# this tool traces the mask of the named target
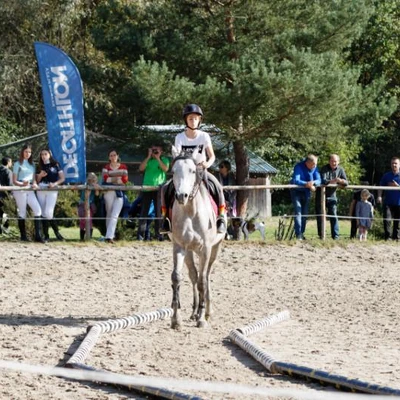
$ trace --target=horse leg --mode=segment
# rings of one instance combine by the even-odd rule
[[[208,326],[205,316],[206,300],[208,287],[207,278],[207,274],[210,257],[210,251],[205,249],[205,251],[200,255],[199,259],[199,270],[198,281],[199,303],[199,311],[198,316],[197,327],[203,328]]]
[[[186,254],[185,261],[189,271],[189,275],[192,285],[193,293],[193,297],[192,314],[190,318],[193,320],[197,320],[198,318],[198,314],[199,298],[197,284],[198,278],[198,274],[197,269],[195,265],[194,259],[194,255],[192,251],[190,251]]]
[[[210,274],[211,276],[212,267],[219,253],[221,246],[221,242],[219,242],[219,243],[213,246],[211,252],[210,260],[209,260],[207,272],[206,276],[207,288],[205,298],[205,303],[206,307],[205,312],[205,319],[208,321],[213,313],[212,304],[211,287]]]
[[[173,314],[171,320],[171,328],[174,329],[180,330],[182,322],[180,311],[180,298],[179,293],[180,287],[180,283],[182,279],[182,270],[184,262],[185,255],[183,249],[178,246],[179,245],[174,244],[173,253],[173,258],[174,266],[173,271],[171,275],[173,294],[172,303]]]

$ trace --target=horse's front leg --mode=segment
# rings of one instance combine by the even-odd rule
[[[212,249],[207,271],[206,278],[207,285],[206,298],[206,308],[205,317],[207,321],[208,321],[213,313],[212,303],[211,280],[210,278],[213,265],[220,251],[221,245],[222,242],[219,242],[212,247]]]
[[[173,271],[171,276],[173,293],[172,304],[173,314],[171,320],[171,328],[179,330],[181,327],[182,321],[180,313],[180,285],[182,278],[182,270],[184,262],[185,254],[184,249],[174,243],[173,254],[173,260],[174,266]]]
[[[199,296],[198,293],[197,283],[198,279],[198,273],[195,264],[193,251],[188,251],[185,258],[185,262],[188,268],[190,280],[191,280],[193,293],[193,299],[192,312],[191,319],[193,320],[197,320],[198,318]]]
[[[206,250],[199,258],[199,268],[198,281],[199,303],[199,307],[197,327],[203,328],[208,326],[205,316],[206,314],[206,299],[208,296],[207,292],[208,288],[208,282],[207,284],[208,276],[208,268],[210,257],[210,251]]]

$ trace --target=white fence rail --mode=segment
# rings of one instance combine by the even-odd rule
[[[40,188],[9,186],[0,186],[0,192],[5,191],[9,192],[14,191],[63,191],[67,190],[80,191],[85,191],[85,205],[86,231],[87,235],[90,230],[89,226],[90,222],[90,206],[89,202],[90,192],[93,190],[105,191],[110,190],[133,191],[152,190],[158,190],[159,186],[127,185],[123,185],[119,186],[115,185],[97,185],[96,187],[89,185],[82,184],[80,185],[63,185],[52,188]],[[290,184],[271,184],[269,185],[248,185],[244,186],[234,185],[224,186],[224,190],[245,190],[286,189],[304,188],[301,186]],[[364,185],[349,185],[345,187],[341,187],[341,190],[358,190],[365,189],[377,191],[396,190],[400,190],[400,187]],[[338,187],[338,185],[328,185],[326,186],[321,186],[321,208],[322,228],[322,239],[325,239],[326,223],[325,191],[327,187]]]

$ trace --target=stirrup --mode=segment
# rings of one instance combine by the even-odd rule
[[[166,234],[171,233],[171,223],[169,219],[170,218],[165,217],[162,222],[162,225],[159,232],[161,233],[159,234]]]
[[[216,222],[217,224],[217,233],[226,233],[227,229],[226,230],[226,225],[224,217],[218,217]]]

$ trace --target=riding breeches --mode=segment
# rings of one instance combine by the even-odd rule
[[[41,217],[41,208],[35,193],[34,191],[13,191],[13,196],[16,202],[18,213],[19,218],[25,219],[27,212],[27,206],[31,207],[32,212],[35,217]]]
[[[119,215],[122,209],[124,200],[123,197],[118,197],[115,190],[111,190],[104,193],[104,198],[106,210],[106,225],[107,229],[105,239],[114,239],[117,224]]]
[[[42,217],[48,219],[53,219],[55,206],[58,196],[58,191],[39,191],[37,192],[37,196],[42,212]]]

